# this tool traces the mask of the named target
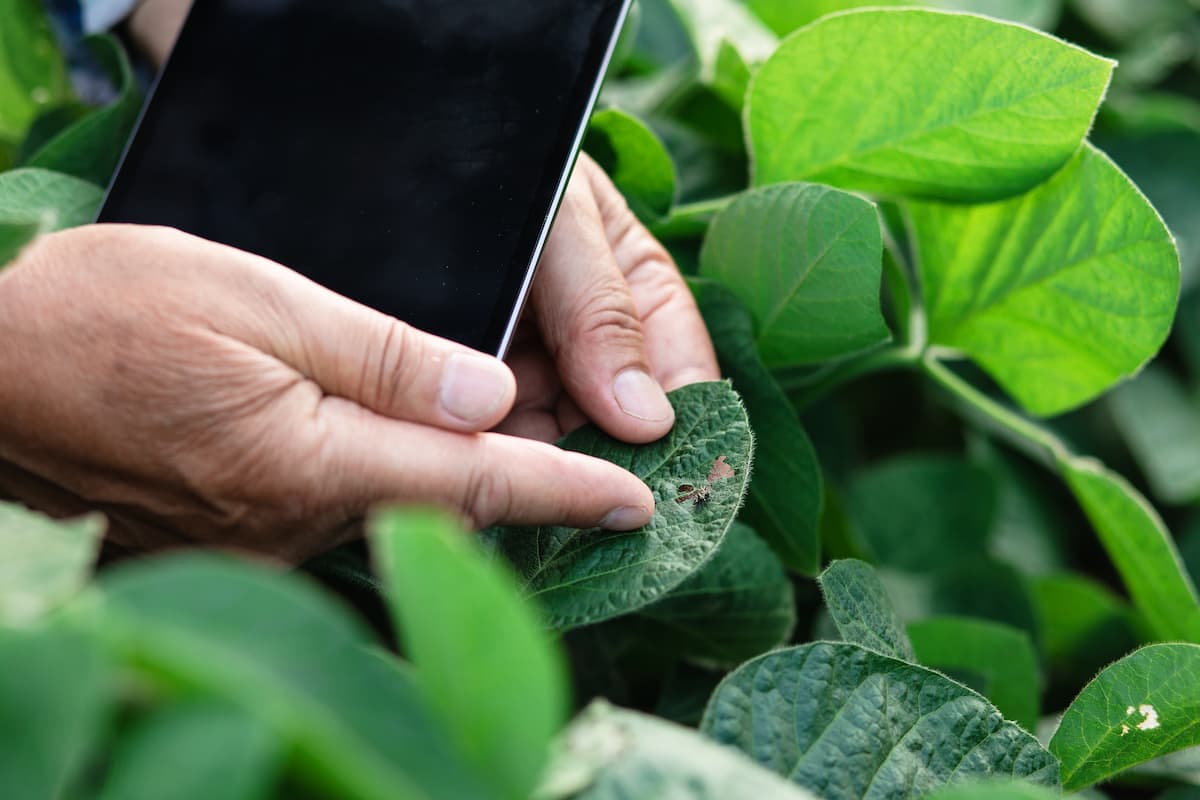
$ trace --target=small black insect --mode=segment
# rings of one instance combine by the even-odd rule
[[[734,477],[736,471],[724,461],[726,457],[723,455],[715,459],[706,481],[698,486],[690,484],[681,484],[676,488],[680,495],[676,498],[676,502],[681,504],[691,500],[695,507],[701,507],[711,500],[713,489],[712,484],[716,481]]]

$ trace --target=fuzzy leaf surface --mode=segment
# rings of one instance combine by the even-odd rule
[[[647,527],[631,533],[554,526],[493,528],[484,533],[495,551],[513,564],[526,592],[537,599],[551,628],[569,629],[636,611],[663,597],[699,569],[715,553],[739,509],[747,486],[753,447],[752,434],[742,401],[727,382],[691,384],[669,394],[676,413],[676,424],[664,438],[649,445],[635,446],[615,440],[591,425],[574,432],[560,443],[563,448],[606,459],[641,477],[655,495],[656,513]],[[714,483],[708,502],[678,501],[681,485],[703,485],[715,461],[722,456],[735,471],[735,477]]]
[[[391,511],[378,514],[371,523],[372,552],[377,572],[383,577],[398,635],[416,668],[416,679],[432,707],[440,713],[463,754],[503,797],[526,799],[537,782],[551,740],[566,720],[567,692],[564,664],[533,608],[522,599],[515,581],[501,562],[489,561],[463,529],[440,513]]]
[[[91,575],[105,527],[105,520],[97,514],[70,521],[59,521],[16,505],[0,503],[0,625],[26,623],[63,603],[79,591]]]
[[[882,315],[879,296],[882,267],[882,241],[876,207],[866,200],[828,187],[809,184],[786,184],[746,192],[719,214],[710,227],[701,255],[701,275],[723,284],[745,304],[755,319],[759,352],[768,367],[811,364],[859,352],[887,341],[891,336]]]
[[[690,800],[724,800],[735,797],[751,797],[763,800],[814,800],[813,796],[752,762],[735,751],[715,745],[695,731],[655,717],[620,709],[599,700],[588,707],[564,734],[546,783],[536,797],[540,800],[625,800],[629,798],[676,798]]]
[[[674,653],[717,664],[736,664],[779,645],[789,637],[796,623],[794,590],[779,559],[767,544],[747,525],[734,522],[714,557],[702,569],[673,590],[663,599],[638,613],[647,624],[640,629],[641,636]]]
[[[657,136],[637,118],[617,109],[606,109],[593,115],[584,145],[588,152],[607,173],[624,196],[637,217],[645,223],[652,223],[669,215],[676,198],[676,170],[670,156]]]
[[[1160,639],[1200,643],[1200,605],[1195,588],[1184,567],[1175,544],[1157,512],[1129,483],[1093,460],[1076,458],[1061,463],[1060,468],[1122,579],[1135,607]]]
[[[741,515],[766,540],[789,568],[809,576],[819,571],[821,545],[819,528],[823,503],[823,478],[815,451],[793,405],[772,374],[762,364],[755,345],[753,323],[745,307],[727,289],[711,281],[693,281],[692,287],[716,350],[723,374],[729,378],[744,400],[752,428],[765,434],[756,441],[756,467],[751,479],[747,504]]]
[[[979,363],[1027,410],[1036,415],[1053,415],[1087,402],[1140,369],[1160,348],[1171,328],[1180,287],[1179,260],[1170,234],[1153,207],[1104,154],[1086,144],[1069,164],[1050,180],[1023,196],[992,204],[972,206],[914,202],[908,208],[915,236],[932,343],[962,351]]]
[[[1200,646],[1189,644],[1158,644],[1145,647],[1108,667],[1089,683],[1068,708],[1050,744],[1050,750],[1061,759],[1064,790],[1076,790],[1113,776],[1135,765],[1200,743]]]
[[[1058,761],[1017,725],[1004,721],[1002,714],[978,694],[936,672],[848,644],[819,642],[767,654],[751,661],[724,679],[712,697],[700,729],[720,743],[737,747],[762,764],[828,800],[920,797],[946,784],[976,778],[1020,778],[1048,786],[1058,786]]]
[[[826,605],[843,639],[849,643],[856,644],[902,661],[915,661],[914,650],[903,624],[896,614],[883,584],[871,566],[863,561],[848,559],[833,562],[820,576],[819,581]]]
[[[756,186],[801,180],[891,196],[979,202],[1017,195],[1045,180],[1072,157],[1086,134],[1108,84],[1114,63],[1053,37],[1017,25],[971,15],[913,9],[855,11],[821,19],[789,37],[759,71],[752,82],[747,114]]]

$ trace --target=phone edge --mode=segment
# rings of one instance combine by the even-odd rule
[[[584,138],[607,77],[613,56],[627,20],[633,0],[624,0],[611,37],[601,62],[599,71],[574,138],[571,151],[559,180],[550,208],[531,255],[530,262],[511,314],[494,355],[501,360],[505,358],[522,315],[550,233],[580,154]]]

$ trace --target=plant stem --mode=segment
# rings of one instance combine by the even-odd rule
[[[798,408],[802,409],[846,383],[864,375],[885,370],[917,368],[920,364],[922,353],[906,345],[887,347],[835,363],[826,368],[802,375],[785,375],[777,376],[781,385]]]
[[[1002,436],[1015,446],[1053,468],[1071,457],[1070,450],[1058,436],[1016,411],[1000,403],[977,389],[952,371],[934,355],[927,353],[919,362],[923,373],[954,397],[967,416]]]
[[[675,240],[697,238],[704,234],[713,218],[736,199],[739,195],[735,194],[681,205],[674,208],[668,218],[649,227],[655,237],[661,240]]]

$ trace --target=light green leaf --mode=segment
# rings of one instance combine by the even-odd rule
[[[29,244],[45,231],[42,221],[18,222],[0,221],[0,270],[12,263]]]
[[[66,66],[40,0],[0,0],[0,19],[5,23],[0,28],[0,141],[16,145],[24,138],[30,124],[40,111],[68,99],[70,91]]]
[[[1063,684],[1076,687],[1088,681],[1103,667],[1132,650],[1137,643],[1134,627],[1134,617],[1130,608],[1104,586],[1081,575],[1064,573],[1034,578],[1031,583],[1041,637],[1041,646],[1045,660]]]
[[[722,800],[745,797],[757,800],[814,800],[812,795],[792,785],[728,748],[718,747],[692,730],[650,716],[616,708],[600,700],[588,707],[564,734],[551,770],[541,790],[536,795],[537,800],[626,800],[630,798],[677,798],[681,800]]]
[[[1058,784],[1058,762],[1029,734],[1007,721],[983,697],[938,673],[852,645],[821,642],[762,655],[726,677],[714,694],[700,729],[718,742],[739,748],[760,763],[829,800],[920,797],[947,783],[986,777],[1014,777],[1053,787]]]
[[[641,637],[676,655],[716,664],[736,664],[787,641],[796,623],[795,602],[793,588],[777,556],[747,525],[734,522],[714,557],[699,571],[656,603],[638,613],[646,623],[640,629]]]
[[[548,624],[561,630],[589,624],[636,611],[661,598],[699,569],[715,552],[741,505],[751,465],[752,438],[745,410],[728,382],[691,384],[669,394],[676,413],[676,425],[662,440],[640,447],[619,442],[590,425],[571,434],[560,444],[565,448],[609,460],[639,476],[652,490],[658,508],[648,526],[635,532],[610,532],[559,527],[493,528],[485,533],[497,551],[515,566],[525,588],[542,605]],[[704,486],[716,460],[723,457],[736,476],[713,483],[708,502],[676,501],[685,495],[680,485]]]
[[[759,63],[768,58],[778,45],[778,38],[737,0],[671,0],[690,32],[700,63],[700,79],[705,83],[711,83],[722,42],[729,41],[749,63]]]
[[[69,175],[36,168],[24,168],[0,173],[0,220],[10,222],[36,222],[48,232],[92,223],[103,199],[103,191],[97,186]]]
[[[747,115],[756,185],[803,180],[893,196],[980,201],[1012,196],[1035,186],[1059,169],[1080,146],[1107,86],[1114,63],[1052,37],[1021,26],[970,15],[911,9],[853,11],[823,19],[790,36],[752,80]]]
[[[84,636],[57,627],[19,630],[0,629],[0,729],[6,733],[0,752],[0,798],[55,798],[63,796],[88,758],[107,711],[112,668],[97,647]]]
[[[1179,264],[1171,237],[1154,209],[1107,157],[1087,144],[1056,177],[1025,195],[1005,202],[978,206],[914,203],[908,208],[915,233],[932,344],[961,350],[979,362],[1026,410],[1043,416],[1063,412],[1098,396],[1118,381],[1135,373],[1157,352],[1170,330],[1179,291]]]
[[[29,159],[26,165],[66,173],[101,186],[107,186],[114,172],[141,111],[143,98],[124,49],[118,40],[108,35],[98,35],[88,40],[97,56],[120,88],[120,94],[112,104],[97,110],[67,128],[50,140]]]
[[[503,565],[488,560],[462,528],[440,513],[391,511],[376,515],[370,525],[372,550],[377,572],[386,580],[386,593],[404,649],[416,666],[416,679],[432,707],[437,709],[465,757],[475,765],[479,774],[503,797],[526,799],[538,781],[550,742],[566,720],[567,686],[562,659],[533,609],[524,604],[516,584]]]
[[[871,566],[861,561],[850,559],[833,562],[818,579],[828,609],[843,639],[887,656],[905,661],[914,661],[914,651],[903,624],[897,616],[884,586]]]
[[[219,781],[221,800],[264,800],[269,796],[283,756],[279,742],[263,723],[240,709],[211,701],[189,701],[155,710],[118,743],[100,800],[210,800]]]
[[[983,469],[956,457],[928,455],[905,455],[862,471],[854,476],[848,492],[848,507],[864,544],[874,560],[880,564],[916,572],[931,572],[954,565],[983,551],[996,514],[996,486],[990,475]]]
[[[1005,625],[979,619],[951,617],[939,617],[912,622],[907,629],[917,659],[922,665],[944,671],[965,671],[982,676],[984,685],[976,688],[992,702],[1007,719],[1013,720],[1029,731],[1034,731],[1038,722],[1041,679],[1035,651],[1029,636],[1022,631]]]
[[[744,108],[745,101],[752,73],[751,69],[735,46],[723,40],[720,45],[714,67],[712,88],[729,106],[740,114]]]
[[[1134,765],[1162,755],[1200,744],[1200,646],[1189,644],[1158,644],[1143,648],[1107,668],[1084,688],[1065,713],[1049,747],[1061,761],[1064,789],[1071,790],[1082,788],[1111,777]]]
[[[177,685],[230,701],[267,725],[289,748],[306,774],[336,796],[368,799],[444,797],[493,798],[456,757],[443,729],[431,718],[411,678],[393,658],[376,649],[358,619],[308,580],[213,556],[187,555],[146,561],[113,569],[102,577],[103,601],[81,622],[104,639],[118,655]]]
[[[1057,791],[1053,791],[1042,786],[1022,781],[986,781],[978,783],[961,783],[947,786],[928,796],[928,800],[1055,800],[1061,796]]]
[[[868,201],[828,187],[805,184],[790,184],[747,192],[722,211],[711,224],[701,255],[701,274],[723,284],[743,301],[756,319],[758,348],[767,366],[811,364],[859,352],[887,341],[890,335],[881,312],[882,241],[876,207]]]
[[[1137,609],[1160,639],[1200,642],[1200,605],[1192,582],[1184,569],[1176,548],[1160,517],[1150,504],[1127,482],[1092,459],[1074,458],[1060,463],[1059,468],[1086,514],[1120,575]]]
[[[619,110],[611,109],[597,112],[592,118],[584,146],[589,153],[610,176],[629,204],[630,208],[641,221],[649,224],[666,217],[670,212],[676,198],[676,177],[675,168],[670,156],[657,136],[639,120]]]
[[[1200,409],[1170,372],[1163,366],[1152,364],[1135,379],[1119,387],[1109,397],[1109,407],[1113,418],[1147,480],[1153,493],[1159,500],[1176,505],[1185,504],[1200,497]]]
[[[77,593],[87,581],[94,565],[105,528],[104,517],[93,515],[71,521],[58,521],[16,505],[0,503],[0,625],[19,625],[28,623],[60,605]]]
[[[756,443],[756,466],[743,516],[766,540],[789,568],[809,576],[820,569],[820,543],[819,526],[823,502],[823,480],[815,452],[790,400],[758,357],[754,339],[753,323],[746,309],[728,290],[710,281],[697,280],[691,284],[717,352],[723,374],[730,378],[744,400],[752,429],[763,433]]]
[[[907,2],[903,0],[803,0],[747,0],[747,4],[781,37],[827,14],[859,8],[918,5],[949,11],[965,11],[1021,23],[1049,31],[1056,25],[1062,9],[1061,0],[926,0],[922,2]]]

